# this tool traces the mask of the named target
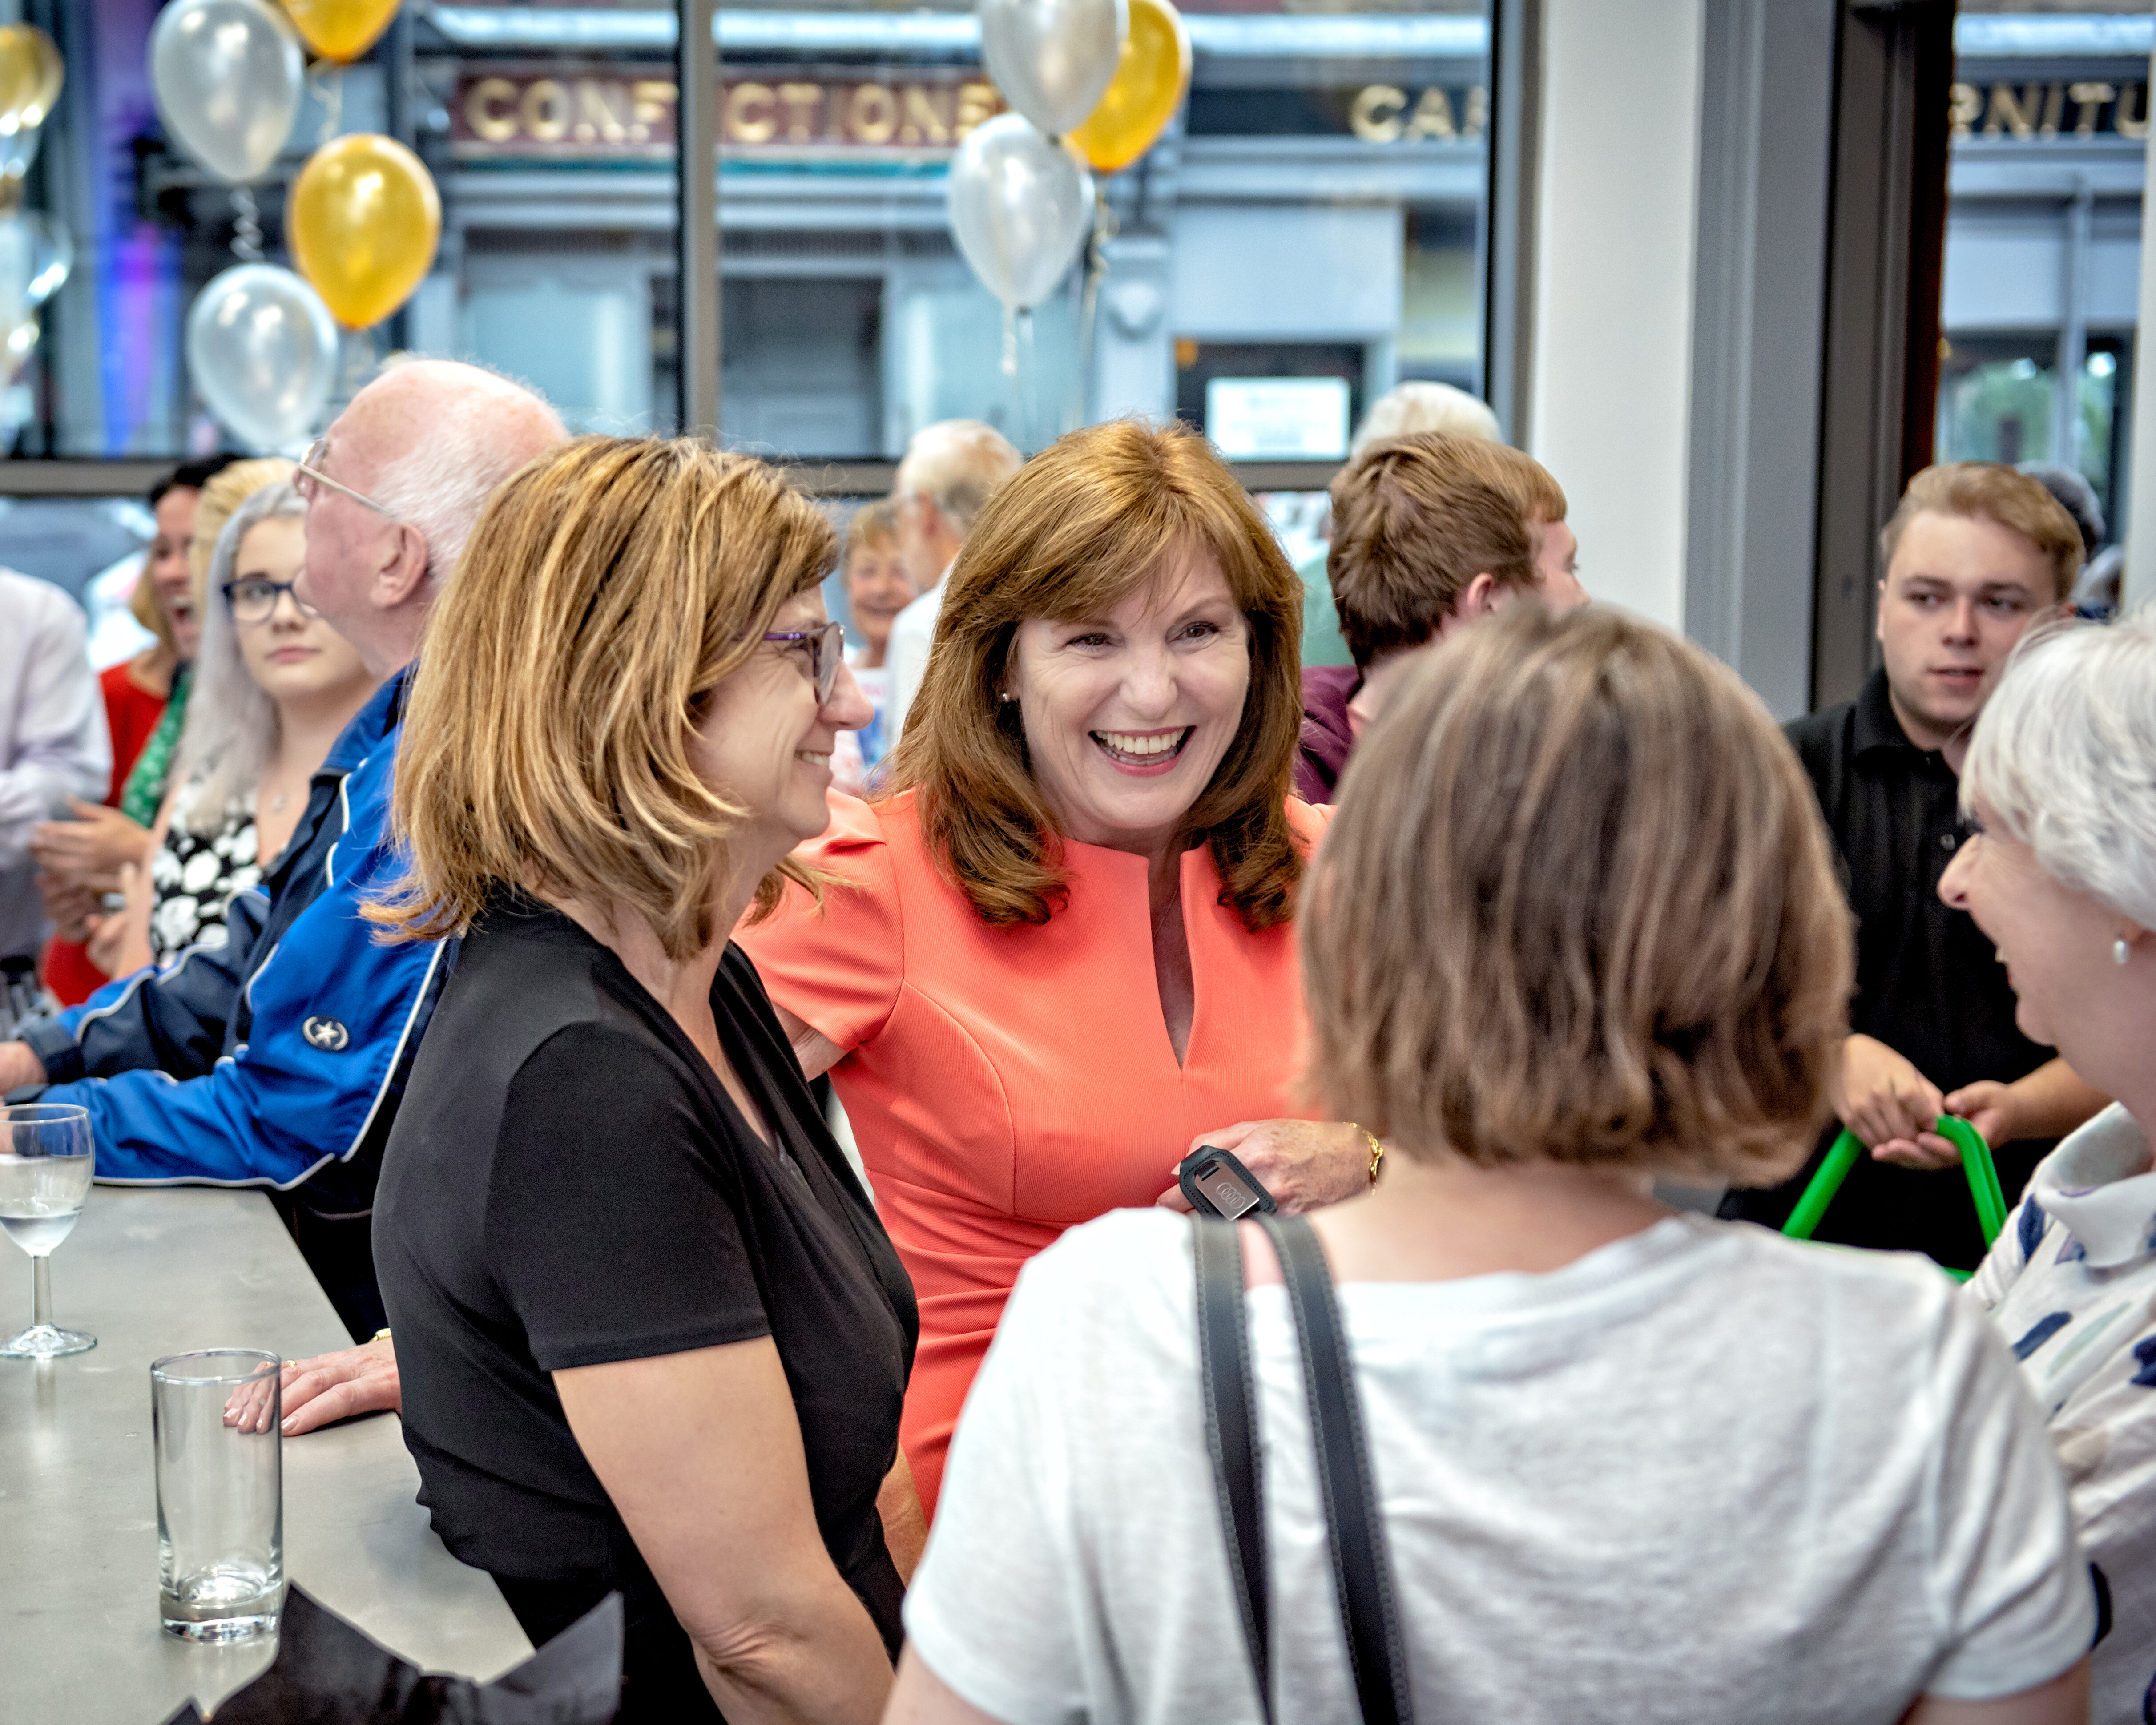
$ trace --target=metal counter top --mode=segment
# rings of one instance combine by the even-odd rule
[[[254,1348],[295,1358],[348,1345],[348,1336],[265,1197],[251,1190],[99,1188],[52,1261],[54,1322],[98,1337],[91,1352],[45,1363],[0,1359],[0,1719],[27,1725],[157,1725],[192,1695],[207,1711],[269,1664],[274,1642],[232,1647],[192,1646],[160,1629],[148,1366],[162,1355],[208,1347]],[[417,1475],[394,1415],[378,1415],[284,1443],[286,1576],[387,1646],[423,1668],[490,1680],[529,1655],[531,1646],[490,1579],[447,1553],[415,1501]],[[0,1334],[28,1323],[32,1265],[13,1244],[0,1244]]]

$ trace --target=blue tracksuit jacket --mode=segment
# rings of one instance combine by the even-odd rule
[[[337,741],[312,783],[309,806],[290,843],[262,885],[234,901],[223,947],[190,948],[166,965],[107,985],[84,1004],[23,1030],[53,1081],[38,1099],[83,1104],[90,1112],[100,1182],[266,1186],[291,1195],[285,1210],[360,1223],[371,1209],[381,1156],[416,1048],[453,958],[446,943],[383,945],[358,913],[362,901],[400,872],[387,831],[395,749],[409,669],[387,682]]]

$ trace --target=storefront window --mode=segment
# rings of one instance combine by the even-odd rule
[[[2059,14],[1998,0],[1964,0],[1956,28],[1957,68],[1948,121],[1952,137],[1937,449],[1939,459],[2047,463],[2077,470],[2095,490],[2112,542],[2124,537],[2132,501],[2127,494],[2128,391],[2138,306],[2143,194],[2148,126],[2148,60],[2156,31],[2146,8],[2103,0]]]
[[[1338,459],[1341,385],[1349,426],[1394,382],[1420,377],[1479,388],[1488,33],[1480,6],[1406,10],[1188,0],[1194,73],[1187,100],[1137,162],[1094,179],[1098,206],[1070,268],[1015,332],[953,244],[944,186],[954,149],[1006,104],[986,71],[971,8],[785,3],[721,9],[722,422],[729,441],[790,458],[889,461],[921,424],[954,415],[990,419],[1030,449],[1078,423],[1122,411],[1179,414],[1229,435],[1252,459]],[[660,5],[408,4],[398,24],[356,64],[311,67],[289,140],[249,192],[237,194],[169,134],[146,62],[157,0],[18,0],[17,11],[54,33],[69,77],[28,184],[27,205],[69,231],[79,260],[13,391],[17,456],[173,457],[234,440],[188,368],[185,316],[208,280],[250,252],[289,263],[286,203],[295,176],[321,141],[341,132],[386,131],[410,144],[440,189],[444,228],[434,267],[393,316],[343,339],[341,393],[392,350],[466,354],[535,382],[580,430],[667,430],[674,408],[673,9]]]
[[[721,8],[721,428],[729,445],[796,463],[819,489],[872,495],[921,427],[951,417],[986,419],[1030,452],[1072,427],[1124,413],[1186,418],[1241,463],[1299,559],[1322,552],[1323,485],[1372,403],[1399,382],[1424,378],[1481,393],[1489,124],[1488,27],[1481,0],[1406,8],[1367,0],[1185,0],[1193,75],[1151,146],[1116,171],[1098,172],[1070,259],[1029,315],[1013,320],[955,244],[947,187],[958,146],[1008,105],[988,71],[971,6],[784,2]],[[148,55],[161,0],[0,0],[0,13],[48,31],[64,56],[67,82],[23,185],[23,208],[72,241],[74,263],[0,403],[0,436],[16,462],[135,460],[112,499],[0,503],[0,557],[81,588],[142,523],[121,495],[158,463],[222,448],[297,448],[393,352],[471,357],[538,387],[579,432],[670,433],[677,413],[675,9],[664,4],[408,1],[388,33],[352,65],[306,64],[289,136],[242,193],[174,136],[155,93]],[[408,144],[439,192],[442,228],[431,265],[392,316],[337,336],[331,388],[314,422],[275,439],[228,415],[190,363],[187,317],[213,278],[248,259],[291,266],[294,182],[327,139],[382,132]]]
[[[2109,520],[2122,491],[2126,382],[2130,375],[2130,336],[2092,336],[2079,371],[2066,439],[2058,437],[2060,403],[2056,340],[2010,336],[1965,336],[1950,339],[1942,367],[1938,459],[2041,463],[2071,467],[2088,481]]]

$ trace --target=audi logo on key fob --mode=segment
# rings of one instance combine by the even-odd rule
[[[1265,1188],[1231,1153],[1218,1147],[1201,1145],[1178,1165],[1178,1188],[1199,1214],[1232,1219],[1255,1212],[1275,1213],[1277,1204]]]

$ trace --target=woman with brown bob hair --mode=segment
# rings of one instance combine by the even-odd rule
[[[1368,1195],[1282,1224],[1340,1286],[1318,1291],[1344,1337],[1348,1415],[1368,1455],[1375,1578],[1417,1717],[1546,1725],[1589,1718],[1645,1725],[2059,1725],[2083,1717],[2094,1603],[2041,1419],[1999,1334],[1945,1276],[1917,1256],[1845,1252],[1663,1208],[1650,1195],[1656,1173],[1770,1182],[1799,1165],[1825,1110],[1851,982],[1848,920],[1808,780],[1759,701],[1698,649],[1620,615],[1520,608],[1427,655],[1358,747],[1306,893],[1301,934],[1313,1042],[1308,1079],[1327,1110],[1371,1122],[1392,1145],[1385,1179]],[[1208,1438],[1191,1227],[1160,1214],[1122,1213],[1071,1232],[1025,1270],[956,1436],[935,1531],[905,1606],[909,1641],[888,1719],[896,1725],[1055,1719],[1149,1724],[1361,1718],[1327,1530],[1350,1500],[1318,1479],[1308,1396],[1342,1385],[1304,1358],[1266,1234],[1224,1224],[1227,1297],[1244,1315],[1261,1489],[1271,1706],[1261,1714]]]
[[[772,920],[742,932],[809,1073],[829,1070],[850,1113],[883,1216],[920,1295],[924,1334],[901,1438],[931,1512],[945,1443],[1019,1266],[1069,1226],[1119,1206],[1180,1202],[1174,1168],[1201,1142],[1233,1151],[1286,1209],[1332,1200],[1369,1184],[1376,1152],[1358,1127],[1306,1120],[1289,1084],[1303,1033],[1291,917],[1305,860],[1322,817],[1288,797],[1300,724],[1301,584],[1262,515],[1199,435],[1122,420],[1070,434],[1003,483],[978,516],[948,578],[927,675],[899,744],[891,788],[870,804],[835,798],[833,829],[803,859],[839,880],[820,910],[793,891]]]
[[[453,1553],[492,1574],[536,1645],[619,1589],[627,1602],[623,1721],[772,1717],[873,1721],[889,1686],[901,1583],[878,1512],[885,1489],[909,1568],[919,1523],[896,1440],[916,1325],[906,1276],[811,1097],[752,968],[726,935],[754,901],[772,900],[792,849],[824,829],[834,740],[868,717],[819,597],[837,543],[819,511],[767,467],[698,443],[585,438],[521,469],[489,501],[428,629],[398,765],[394,815],[412,861],[403,890],[370,911],[390,939],[462,938],[386,1150],[372,1223],[375,1259],[394,1335],[405,1430],[436,1528]]]

